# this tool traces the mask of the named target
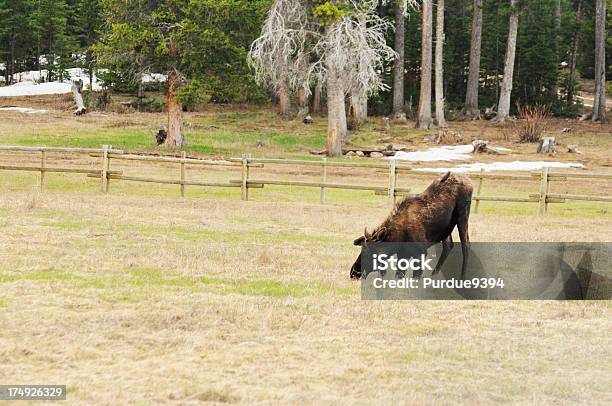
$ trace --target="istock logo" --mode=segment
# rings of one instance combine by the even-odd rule
[[[373,254],[373,271],[388,271],[386,270],[399,271],[433,271],[431,264],[432,259],[423,254],[418,258],[402,258],[398,259],[396,255],[390,256],[386,254]]]

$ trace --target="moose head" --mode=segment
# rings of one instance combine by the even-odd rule
[[[372,243],[385,241],[387,233],[386,227],[380,227],[375,229],[373,233],[368,233],[367,226],[364,230],[364,235],[354,240],[354,245],[363,247],[367,247],[367,243]],[[351,279],[358,279],[362,277],[361,257],[362,253],[360,253],[353,265],[351,269],[350,274]]]

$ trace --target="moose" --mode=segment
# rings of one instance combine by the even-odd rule
[[[462,245],[462,277],[464,277],[469,253],[469,242],[468,225],[473,189],[471,181],[465,176],[448,172],[436,180],[421,194],[414,196],[409,196],[397,203],[392,212],[383,223],[371,233],[365,228],[364,235],[355,240],[354,244],[358,246],[365,246],[369,243],[382,242],[400,242],[423,243],[424,250],[437,243],[442,242],[442,252],[434,270],[433,274],[439,272],[453,246],[452,232],[456,225]],[[362,278],[361,253],[352,267],[350,273],[352,279]]]

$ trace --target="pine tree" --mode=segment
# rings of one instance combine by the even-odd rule
[[[102,5],[101,0],[78,0],[76,7],[78,17],[76,20],[76,33],[79,43],[79,48],[84,54],[83,65],[89,77],[89,83],[90,89],[93,89],[93,78],[96,65],[96,59],[93,47],[99,40],[102,27]]]
[[[5,81],[7,85],[15,80],[15,74],[20,71],[25,67],[29,56],[28,52],[32,45],[33,38],[32,31],[29,27],[33,4],[32,0],[18,1],[20,0],[2,0],[0,3],[0,53],[5,66]]]
[[[40,52],[40,56],[44,55],[42,66],[47,69],[47,81],[67,79],[66,69],[72,65],[73,61],[71,53],[76,47],[75,42],[68,34],[68,21],[69,9],[67,3],[63,0],[41,0],[36,3],[36,7],[33,16],[34,21],[33,25],[36,29]]]

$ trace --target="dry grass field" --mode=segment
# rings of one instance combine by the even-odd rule
[[[269,187],[251,192],[251,202],[240,201],[240,189],[187,188],[187,198],[179,198],[178,187],[112,181],[109,194],[100,193],[99,181],[80,175],[47,174],[45,194],[38,193],[37,174],[1,171],[0,194],[0,382],[22,384],[68,384],[68,404],[178,404],[478,404],[574,404],[607,405],[612,403],[612,307],[609,301],[585,302],[514,301],[488,302],[362,302],[358,283],[348,280],[349,269],[359,250],[351,244],[366,226],[373,227],[386,216],[385,198],[367,192],[328,191],[328,205],[318,205],[318,189]],[[553,205],[548,217],[535,217],[536,205],[486,202],[470,221],[472,241],[609,241],[612,219],[610,203],[578,202]],[[321,143],[321,124],[306,128],[294,121],[276,123],[263,112],[217,112],[187,115],[192,131],[189,153],[199,156],[230,156],[246,152],[264,156],[304,156]],[[156,152],[149,135],[163,118],[162,114],[90,115],[76,119],[61,111],[39,116],[8,115],[0,123],[0,144],[82,146],[112,144],[122,148]],[[563,143],[579,143],[585,155],[577,157],[566,154],[546,159],[583,161],[590,171],[609,171],[611,137],[609,127],[558,120],[553,125]],[[530,146],[514,144],[495,126],[461,122],[454,127],[476,137],[484,136],[518,151],[507,159],[539,159]],[[177,165],[124,165],[117,162],[111,166],[131,174],[177,178]],[[570,182],[555,189],[577,192],[611,194],[610,182]],[[537,193],[537,183],[488,183],[485,190],[495,193]],[[344,182],[385,181],[385,174],[339,170],[333,175]],[[188,178],[223,179],[239,178],[239,172],[188,169]],[[53,165],[98,166],[96,158],[52,155]],[[266,168],[260,171],[268,176],[303,176],[316,179],[317,173],[291,168]],[[423,133],[399,125],[393,137],[420,146]],[[37,156],[0,153],[0,163],[37,163]],[[376,142],[376,122],[355,137],[359,143]],[[400,183],[421,190],[429,180],[401,179]],[[253,148],[258,139],[266,140],[262,151]],[[239,128],[244,137],[231,138]],[[575,128],[563,136],[562,127]]]
[[[422,404],[610,404],[612,306],[607,302],[361,302],[358,284],[348,280],[348,270],[358,250],[350,244],[365,224],[375,224],[387,213],[383,207],[358,210],[353,206],[239,201],[66,192],[40,194],[13,192],[0,196],[1,229],[0,302],[0,382],[68,384],[70,404],[186,404],[213,403]],[[608,240],[612,220],[475,214],[470,228],[473,241],[515,241]]]

